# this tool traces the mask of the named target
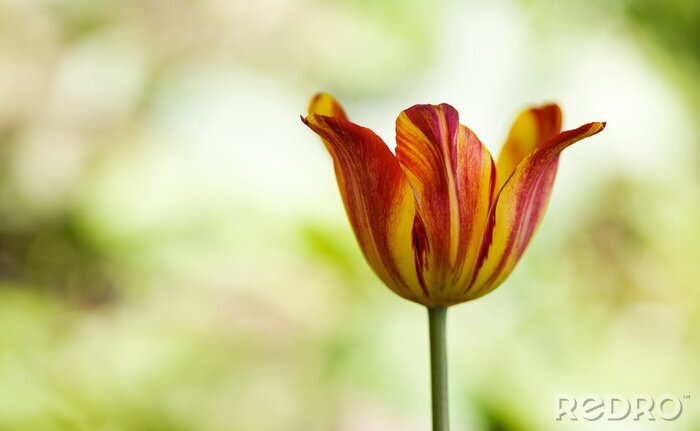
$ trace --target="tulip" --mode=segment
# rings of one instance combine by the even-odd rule
[[[440,431],[448,429],[445,345],[445,313],[448,306],[479,298],[497,288],[514,269],[542,220],[554,182],[560,153],[568,146],[603,130],[605,122],[592,122],[568,131],[561,131],[562,115],[559,107],[553,104],[527,109],[517,117],[496,162],[474,132],[460,123],[457,111],[451,105],[415,105],[400,113],[396,121],[396,146],[395,155],[375,133],[350,121],[341,105],[328,94],[320,93],[313,97],[303,122],[319,136],[333,159],[336,177],[347,215],[363,255],[378,277],[399,296],[427,307],[429,312],[433,390],[433,427]]]

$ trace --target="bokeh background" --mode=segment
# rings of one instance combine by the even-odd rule
[[[430,429],[426,312],[385,289],[362,260],[344,214],[329,158],[319,140],[298,121],[314,91],[328,90],[343,102],[352,118],[392,142],[395,115],[411,104],[449,102],[496,155],[518,110],[534,103],[557,101],[563,106],[568,129],[593,120],[608,120],[606,132],[565,151],[547,216],[523,260],[501,288],[486,297],[451,309],[448,324],[453,426],[455,430],[512,431],[547,430],[699,430],[700,419],[700,2],[693,0],[329,1],[307,0],[1,0],[0,5],[0,430],[271,431],[409,431]],[[677,422],[555,422],[554,405],[557,394],[673,395],[682,399],[684,410]]]

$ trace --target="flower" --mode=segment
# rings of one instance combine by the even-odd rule
[[[311,100],[307,116],[301,120],[320,137],[332,157],[340,193],[349,219],[363,255],[381,280],[398,295],[429,307],[447,306],[478,298],[490,292],[503,282],[519,261],[543,217],[553,185],[561,151],[573,143],[602,131],[606,123],[594,122],[561,133],[561,109],[552,104],[526,110],[517,117],[496,163],[473,131],[460,124],[457,111],[451,105],[415,105],[400,113],[396,121],[396,145],[395,155],[375,133],[348,120],[343,108],[329,94],[319,93]]]

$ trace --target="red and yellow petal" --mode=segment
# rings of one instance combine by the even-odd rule
[[[318,93],[310,100],[307,111],[309,117],[315,114],[331,117],[346,119],[348,119],[344,110],[340,104],[330,95],[322,92],[323,93]],[[313,121],[313,118],[307,118],[309,120]]]
[[[418,274],[435,302],[444,305],[460,302],[461,293],[469,286],[492,199],[496,180],[494,163],[488,151],[472,131],[460,125],[457,111],[448,104],[435,105],[416,105],[402,112],[396,122],[397,143],[396,156],[415,194],[418,215],[424,227],[426,247],[429,251],[425,259],[419,259]]]
[[[309,116],[301,120],[322,138],[333,159],[337,180],[344,205],[355,235],[362,251],[369,264],[386,285],[404,298],[424,304],[430,303],[428,297],[417,278],[413,246],[415,211],[413,192],[395,157],[381,139],[370,130],[349,122],[344,116],[338,115],[334,117],[319,114],[316,112],[339,113],[343,110],[330,96],[322,95],[319,103],[312,102],[310,107],[319,111],[310,111]]]
[[[553,184],[561,151],[573,143],[596,134],[603,130],[605,123],[595,122],[558,134],[521,161],[500,192],[489,216],[489,226],[486,231],[482,245],[482,252],[478,264],[477,274],[465,300],[477,298],[496,288],[511,272],[520,258],[535,232],[544,214]]]
[[[558,105],[550,104],[525,110],[517,117],[502,148],[496,163],[496,168],[498,180],[497,189],[498,191],[515,170],[519,163],[529,155],[556,135],[561,132],[562,114]]]

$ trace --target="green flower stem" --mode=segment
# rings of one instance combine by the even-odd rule
[[[429,322],[431,369],[432,393],[432,411],[433,431],[449,431],[448,392],[447,369],[446,332],[446,307],[428,307]]]

